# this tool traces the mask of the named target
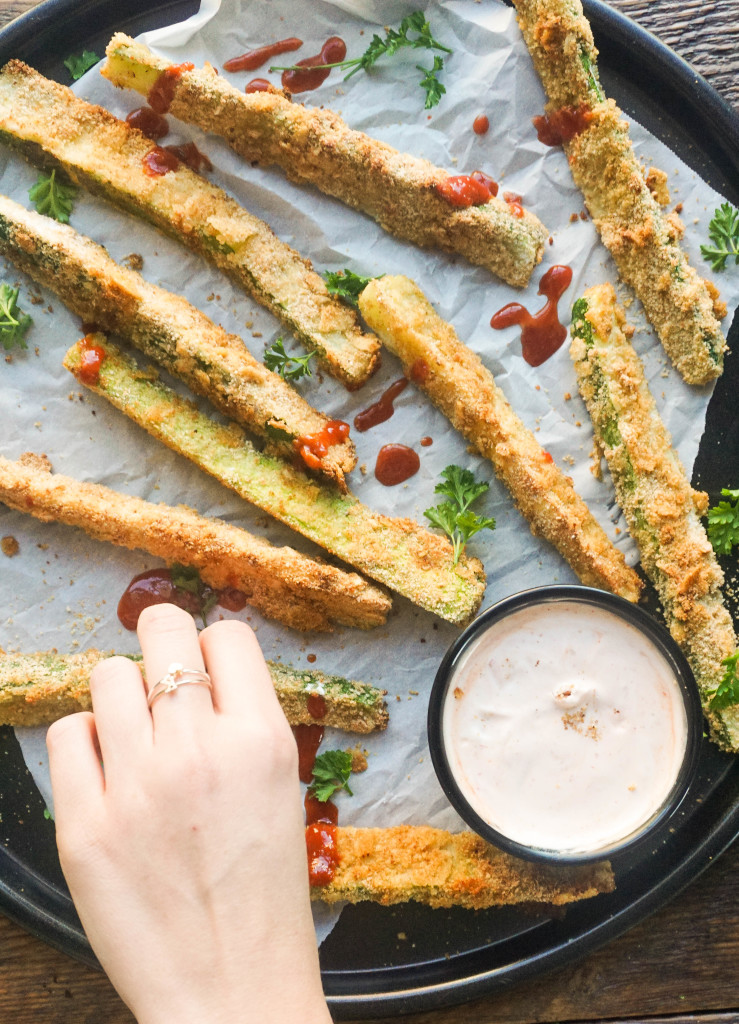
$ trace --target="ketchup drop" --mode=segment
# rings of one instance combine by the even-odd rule
[[[318,88],[330,74],[331,68],[324,66],[334,64],[344,60],[347,51],[345,42],[339,36],[332,36],[324,44],[319,54],[297,61],[297,70],[287,70],[282,73],[281,80],[283,87],[293,93],[308,91]]]
[[[300,436],[294,440],[293,446],[306,464],[313,469],[320,469],[321,461],[325,456],[332,445],[341,444],[349,435],[349,425],[343,421],[337,420],[332,420],[327,422],[322,430],[316,434]]]
[[[190,62],[186,62],[176,65],[171,65],[160,74],[148,94],[148,104],[158,114],[166,114],[170,107],[173,100],[178,80],[185,71],[194,70],[194,64]]]
[[[333,878],[339,861],[337,839],[338,808],[330,801],[321,802],[307,793],[304,804],[306,816],[306,843],[310,885],[315,886],[328,885]]]
[[[533,124],[536,129],[538,140],[548,146],[559,146],[575,137],[587,128],[593,118],[593,111],[585,102],[577,106],[568,105],[553,111],[545,115],[539,115],[533,118]]]
[[[406,378],[401,378],[390,385],[377,401],[355,416],[354,425],[358,431],[363,432],[391,418],[394,413],[394,400],[406,389],[408,382]]]
[[[162,147],[157,145],[147,152],[143,158],[143,162],[144,172],[148,175],[154,177],[163,176],[179,167],[180,161],[177,155],[168,148]]]
[[[378,454],[375,469],[375,477],[382,484],[386,486],[394,486],[404,482],[414,475],[420,467],[420,459],[417,453],[411,448],[405,445],[396,443],[383,445]]]
[[[489,129],[489,120],[487,116],[483,114],[476,116],[473,122],[473,132],[478,135],[483,135],[487,133]]]
[[[252,71],[258,69],[271,58],[286,52],[291,52],[300,48],[303,44],[302,40],[295,37],[291,37],[260,47],[247,52],[240,56],[227,60],[223,65],[224,70],[231,72],[246,70]]]
[[[261,78],[255,78],[246,84],[244,92],[248,94],[263,91],[268,92],[273,90],[273,86],[268,80]]]
[[[137,129],[149,139],[156,141],[166,136],[169,130],[168,121],[150,107],[144,106],[131,111],[126,118],[126,122],[131,126]]]
[[[324,726],[316,724],[291,726],[297,744],[299,765],[298,772],[300,780],[305,783],[311,783],[316,755],[324,734]]]
[[[571,267],[555,265],[544,274],[539,285],[538,294],[546,296],[547,302],[540,311],[532,315],[525,307],[518,303],[510,303],[494,314],[490,322],[493,329],[502,329],[509,326],[518,325],[522,327],[521,337],[523,357],[528,364],[534,367],[541,365],[557,351],[567,336],[567,330],[558,320],[558,302],[573,279]]]
[[[94,386],[98,384],[101,367],[106,354],[103,348],[95,344],[90,336],[87,336],[80,341],[80,365],[76,375],[81,382],[89,386]]]

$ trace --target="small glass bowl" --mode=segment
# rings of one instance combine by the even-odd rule
[[[650,841],[654,842],[669,827],[693,781],[697,768],[703,730],[703,720],[700,696],[689,664],[667,630],[645,610],[607,592],[578,585],[555,585],[528,590],[504,599],[481,614],[453,643],[442,660],[431,691],[428,714],[428,741],[433,764],[441,786],[454,808],[471,828],[489,842],[511,854],[525,859],[564,864],[585,863],[612,857]],[[444,711],[447,701],[455,698],[455,675],[464,657],[483,634],[511,615],[522,610],[556,602],[569,602],[597,608],[637,629],[655,652],[663,658],[675,680],[683,701],[686,723],[686,741],[682,759],[673,784],[664,800],[648,818],[632,831],[595,848],[579,849],[574,842],[570,848],[545,848],[520,842],[499,831],[474,808],[457,779],[447,750],[444,729]],[[610,663],[611,670],[618,672],[618,666]]]

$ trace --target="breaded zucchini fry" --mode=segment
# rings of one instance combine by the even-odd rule
[[[311,898],[331,903],[347,900],[354,903],[369,900],[387,905],[414,900],[436,908],[458,906],[474,909],[510,904],[535,902],[560,905],[612,891],[615,883],[607,861],[585,866],[551,867],[517,859],[486,843],[481,837],[469,832],[453,834],[443,830],[422,826],[398,826],[390,828],[364,828],[340,827],[336,829],[336,843],[339,861],[333,880],[326,885],[311,887]]]
[[[721,375],[726,344],[716,314],[723,315],[715,286],[698,275],[678,243],[683,227],[676,215],[666,215],[651,192],[636,156],[622,114],[613,101],[606,99],[597,75],[597,51],[579,0],[514,0],[524,38],[549,98],[547,109],[550,115],[565,108],[581,108],[589,123],[564,144],[572,174],[604,243],[613,256],[622,279],[634,289],[673,364],[687,383],[701,385]]]
[[[74,181],[152,223],[215,264],[285,324],[306,347],[315,351],[327,370],[352,389],[362,385],[377,366],[379,344],[376,339],[363,333],[353,312],[329,294],[321,277],[313,271],[311,263],[275,236],[269,226],[243,209],[225,192],[182,164],[163,175],[146,174],[144,160],[155,145],[135,129],[103,109],[77,98],[68,88],[48,80],[19,61],[10,61],[0,72],[0,138],[37,163],[61,166]]]
[[[371,281],[359,296],[359,307],[366,321],[403,364],[405,371],[482,456],[490,460],[535,534],[548,540],[565,558],[583,583],[608,590],[634,602],[640,598],[641,580],[626,564],[622,554],[615,548],[574,489],[570,479],[561,472],[513,410],[478,356],[459,340],[452,326],[441,319],[418,287],[405,276],[386,276]]]
[[[212,421],[123,356],[101,335],[93,336],[105,355],[97,382],[79,381],[104,397],[150,433],[251,502],[374,579],[448,621],[461,624],[472,618],[482,599],[486,580],[479,560],[463,557],[456,566],[452,564],[452,548],[447,539],[431,533],[412,520],[391,518],[372,511],[352,496],[310,477],[285,462],[255,450],[235,425],[223,426]],[[64,365],[79,379],[83,350],[79,344],[68,351]]]
[[[721,595],[723,576],[699,516],[706,510],[707,496],[692,489],[647,387],[641,362],[624,334],[625,318],[610,284],[589,289],[573,309],[571,354],[575,365],[580,389],[593,421],[597,445],[606,457],[619,502],[641,554],[642,566],[659,594],[669,630],[686,655],[696,677],[713,737],[723,749],[739,750],[739,704],[717,712],[709,704],[724,672],[720,662],[736,651],[737,642],[732,621]]]
[[[153,504],[92,483],[82,483],[61,474],[52,474],[39,457],[29,456],[15,462],[0,457],[0,503],[40,519],[78,527],[94,538],[132,549],[143,549],[169,563],[180,563],[197,568],[204,582],[215,589],[234,588],[244,591],[248,602],[266,616],[298,629],[331,630],[334,624],[368,628],[384,623],[391,605],[386,594],[357,575],[309,558],[288,547],[279,548],[243,530],[216,519],[208,519],[183,506]]]
[[[398,152],[390,146],[350,128],[334,112],[294,103],[282,93],[266,92],[243,94],[208,65],[167,78],[173,97],[169,108],[173,116],[224,137],[235,151],[251,163],[280,166],[292,181],[311,184],[372,217],[388,232],[422,246],[439,247],[485,267],[512,285],[525,286],[541,258],[548,233],[536,217],[526,211],[517,217],[505,201],[493,198],[482,205],[456,209],[440,196],[435,188],[450,176],[427,161]],[[170,63],[123,34],[116,34],[111,41],[102,73],[116,86],[134,89],[147,97]]]
[[[0,195],[0,251],[39,283],[53,290],[83,321],[94,322],[100,329],[118,332],[131,340],[144,353],[198,393],[208,397],[221,412],[265,439],[272,451],[294,459],[299,439],[322,434],[330,420],[312,408],[291,385],[253,358],[239,337],[227,333],[184,299],[146,282],[139,274],[115,263],[101,246],[51,218],[29,211]],[[344,489],[344,475],[357,463],[353,445],[348,439],[328,445],[323,457],[313,459],[320,471]]]
[[[45,725],[68,714],[90,709],[89,676],[96,664],[112,653],[88,650],[63,656],[55,652],[26,655],[0,654],[0,724],[14,726]],[[383,691],[364,683],[316,671],[295,669],[280,663],[267,662],[278,699],[291,725],[316,724],[362,733],[386,729],[388,719]],[[325,714],[317,719],[307,711],[308,697],[320,693],[325,702]]]

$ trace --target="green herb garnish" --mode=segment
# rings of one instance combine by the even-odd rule
[[[349,72],[344,77],[345,81],[361,70],[367,70],[383,56],[391,56],[402,48],[421,48],[431,50],[438,50],[448,54],[453,53],[450,48],[440,43],[432,36],[429,23],[423,11],[416,11],[402,19],[398,30],[388,28],[384,39],[375,33],[366,51],[359,57],[317,66],[321,68],[340,68]],[[446,89],[436,76],[443,68],[443,58],[437,55],[431,68],[427,69],[417,65],[417,69],[423,72],[424,76],[420,83],[426,94],[425,109],[436,106]],[[271,66],[269,71],[303,70],[299,64],[290,66]],[[408,33],[416,33],[412,38]]]
[[[586,314],[589,307],[587,301],[583,298],[576,300],[572,307],[571,328],[574,335],[584,340],[588,346],[592,346],[594,340],[592,323],[587,319]]]
[[[733,499],[734,504],[729,501],[722,501],[709,509],[707,514],[708,524],[707,532],[710,541],[716,553],[724,555],[729,554],[734,546],[739,544],[739,490],[724,489],[720,493],[725,497]]]
[[[313,779],[309,787],[309,793],[322,803],[328,801],[336,791],[345,790],[349,796],[353,795],[348,783],[352,770],[352,758],[349,752],[341,750],[329,750],[316,757],[313,769]]]
[[[734,258],[735,264],[739,265],[739,211],[731,206],[727,201],[715,211],[708,230],[709,238],[715,245],[701,245],[700,250],[704,259],[710,262],[713,270],[718,271],[724,270],[728,259]]]
[[[70,55],[63,63],[68,70],[72,79],[76,81],[80,78],[101,59],[94,51],[85,50],[79,55],[74,54]]]
[[[14,347],[26,349],[25,335],[33,322],[31,316],[22,312],[17,304],[19,288],[12,288],[3,282],[0,286],[0,341],[7,352]]]
[[[727,669],[710,701],[709,706],[712,710],[721,710],[739,702],[739,676],[737,672],[737,662],[739,658],[739,650],[720,663]]]
[[[304,356],[298,356],[290,355],[285,351],[282,337],[279,337],[271,347],[265,350],[264,363],[270,370],[276,372],[286,380],[297,380],[304,376],[311,376],[312,372],[309,365],[309,361],[315,354],[315,350]]]
[[[489,484],[485,482],[477,482],[470,471],[456,465],[449,465],[440,474],[445,480],[436,485],[435,492],[446,496],[449,500],[425,511],[424,515],[433,525],[445,531],[452,541],[453,549],[453,564],[457,565],[468,541],[482,529],[495,529],[495,519],[491,517],[481,517],[471,510],[470,505],[489,489]]]
[[[335,272],[328,271],[323,274],[326,283],[328,292],[354,308],[358,308],[358,297],[373,278],[359,275],[348,269]],[[381,277],[385,275],[377,275]]]
[[[597,68],[587,51],[581,48],[580,51],[580,59],[583,67],[590,80],[590,87],[595,94],[598,101],[605,102],[605,96],[599,78]]]
[[[176,589],[184,592],[193,596],[196,609],[202,620],[203,626],[207,627],[207,615],[218,602],[218,592],[207,586],[202,580],[196,568],[175,562],[169,567],[171,580]]]
[[[56,177],[57,172],[55,167],[49,175],[41,173],[36,182],[29,190],[29,198],[39,213],[53,218],[60,222],[67,223],[78,191],[76,186],[70,182],[66,182]]]

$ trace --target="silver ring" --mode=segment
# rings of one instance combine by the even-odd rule
[[[173,693],[179,687],[183,685],[198,685],[207,687],[211,692],[213,688],[210,676],[205,671],[184,668],[180,663],[172,663],[163,677],[152,689],[148,695],[148,707],[151,708],[154,702],[163,694]]]

